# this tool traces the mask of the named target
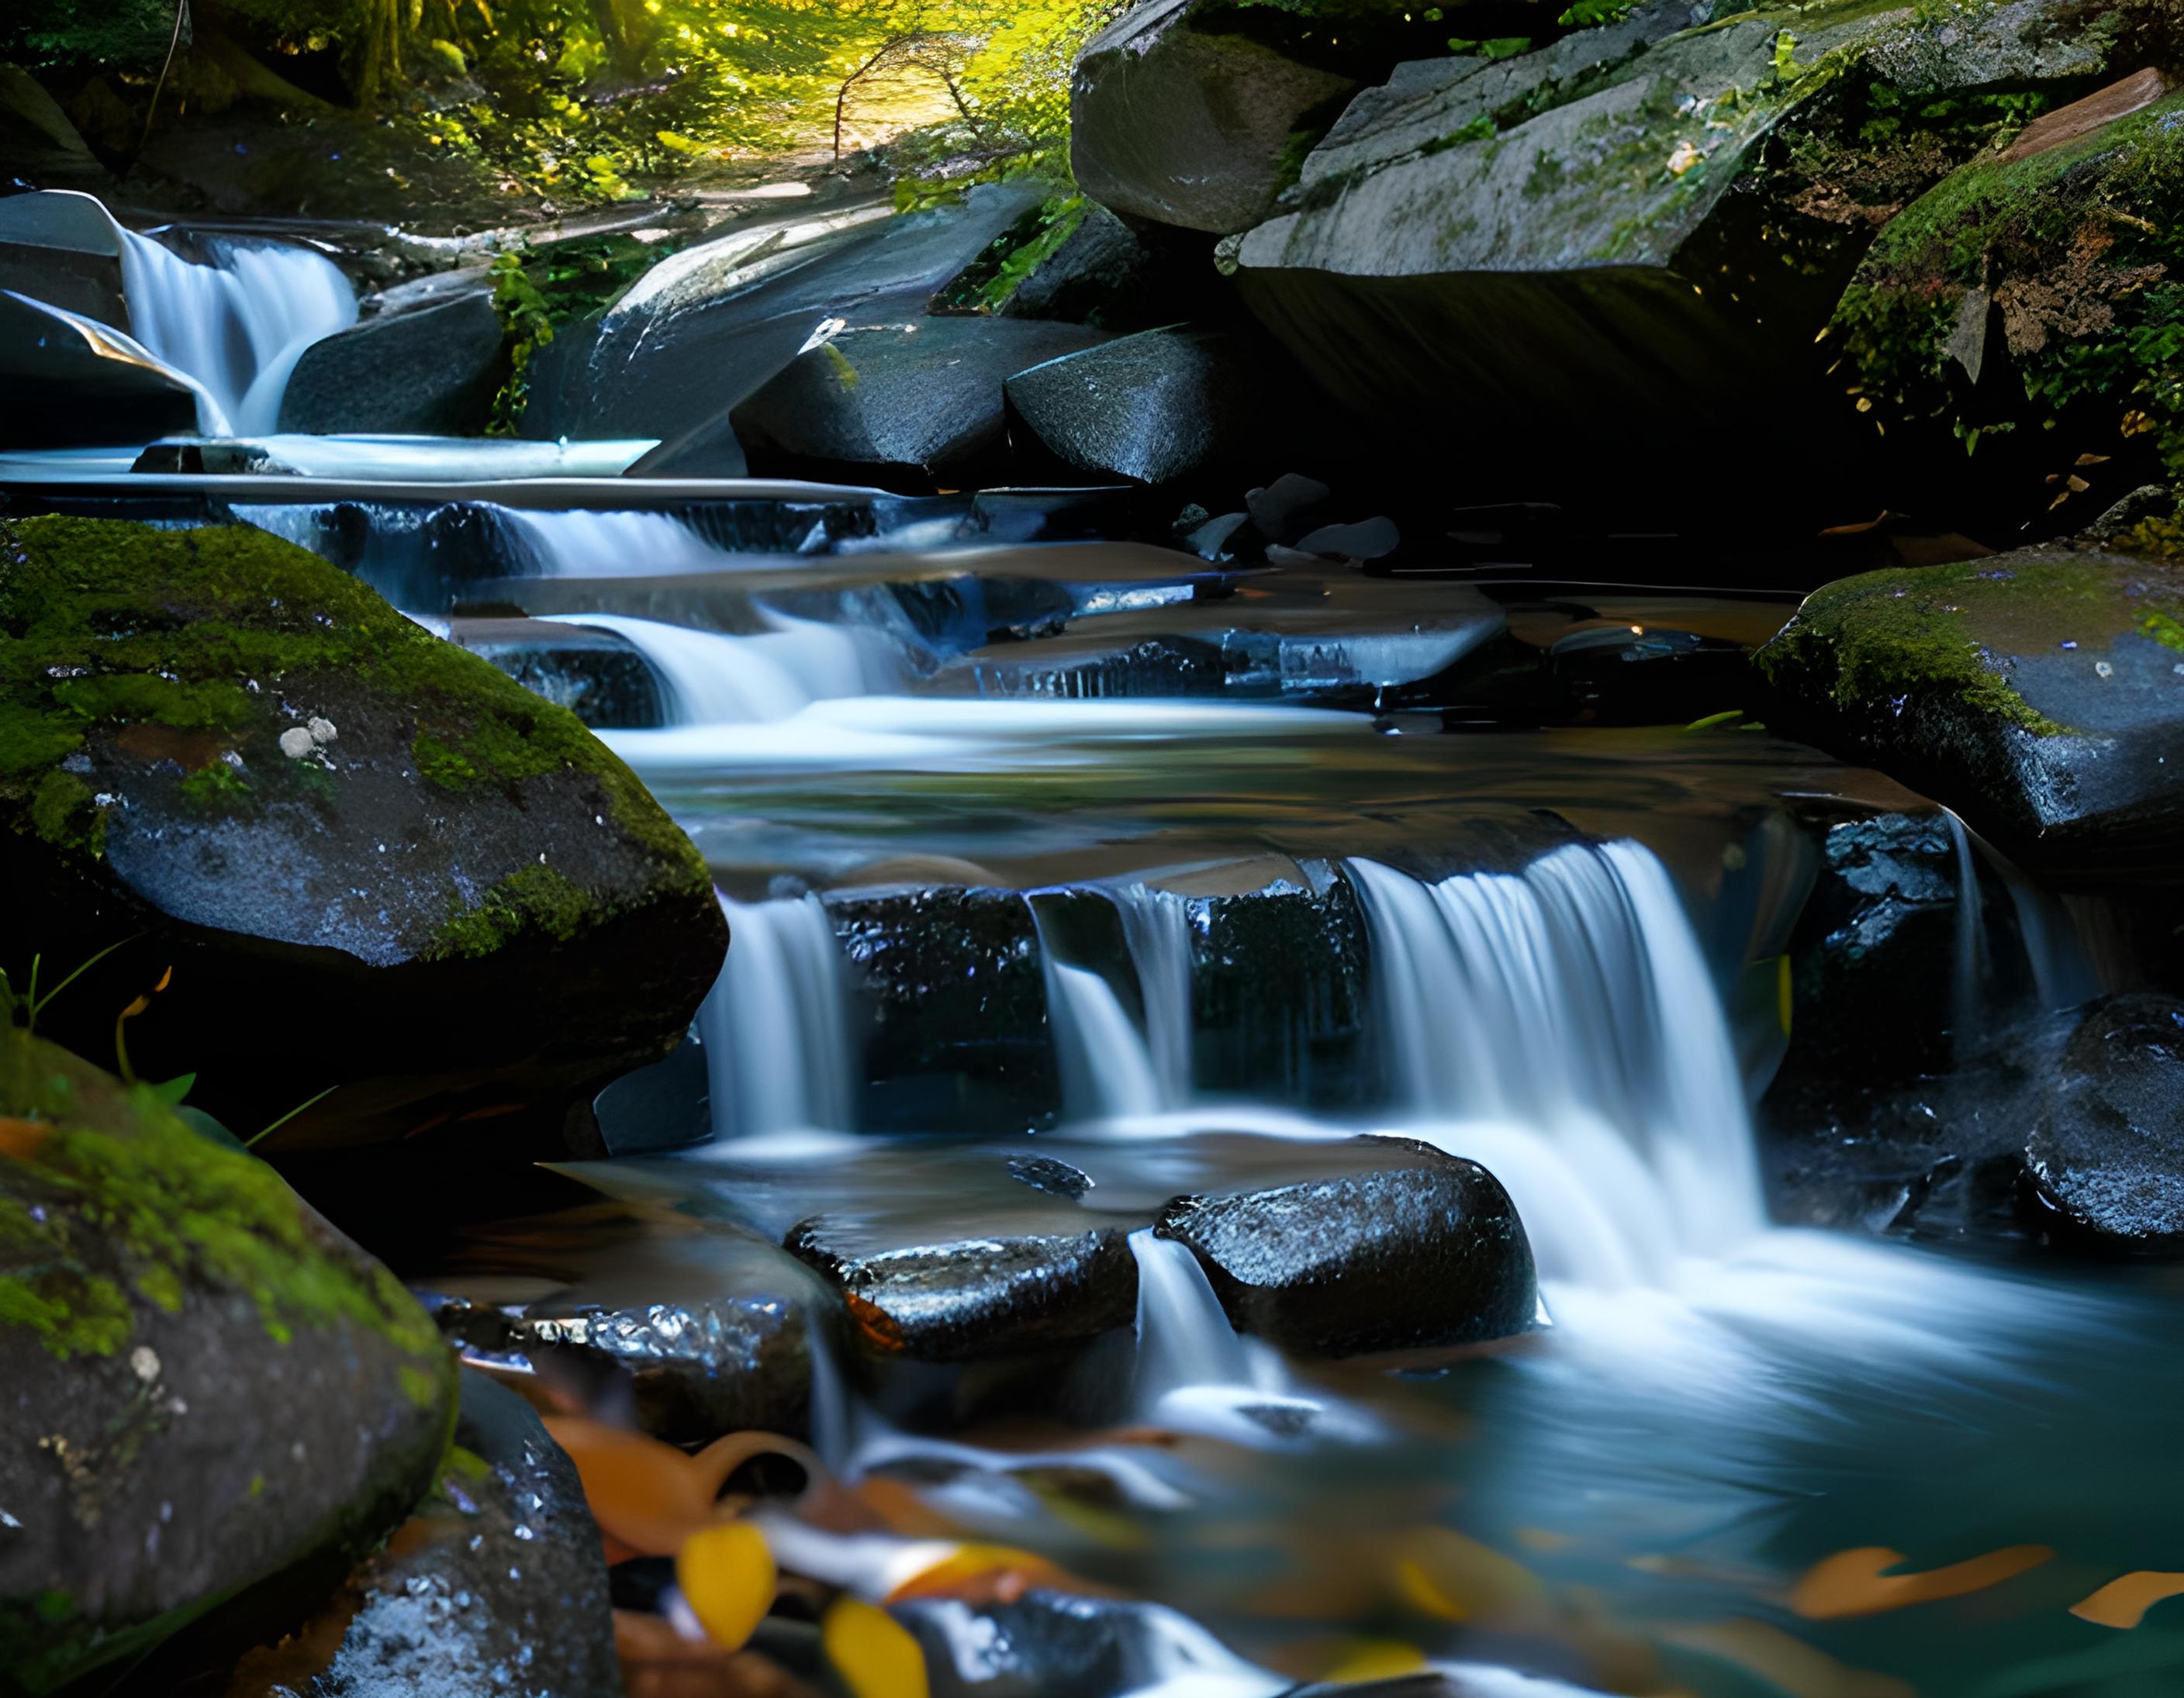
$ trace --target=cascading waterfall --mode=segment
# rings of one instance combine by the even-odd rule
[[[1984,942],[1985,905],[1969,830],[1953,810],[1943,810],[1954,849],[1957,893],[1953,961],[1952,1013],[1952,1044],[1953,1055],[1960,1061],[1965,1058],[1979,1038],[1981,984],[1986,970]]]
[[[715,1136],[721,1140],[811,1128],[854,1129],[855,1069],[844,961],[827,910],[816,895],[745,904],[722,899],[733,939],[719,978],[700,1010],[698,1025],[706,1055]]]
[[[848,627],[773,615],[764,634],[733,636],[659,621],[609,615],[553,615],[558,621],[605,630],[622,636],[638,649],[667,691],[671,723],[683,727],[772,721],[788,718],[815,702],[873,693],[892,682],[894,655],[881,637]]]
[[[155,357],[194,380],[199,387],[199,428],[205,435],[259,434],[276,429],[282,394],[297,361],[311,344],[356,322],[357,305],[353,289],[341,270],[321,254],[302,246],[214,237],[204,242],[212,264],[188,262],[150,237],[122,229],[122,271],[133,339]]]
[[[1718,1255],[1757,1235],[1764,1225],[1742,1079],[1716,991],[1672,878],[1650,852],[1632,843],[1557,849],[1516,875],[1470,874],[1427,885],[1368,860],[1346,863],[1368,915],[1378,1008],[1398,1100],[1419,1135],[1484,1163],[1510,1190],[1527,1225],[1543,1275],[1604,1288],[1664,1281],[1680,1256]]]
[[[1147,1117],[1159,1114],[1165,1105],[1162,1083],[1144,1036],[1123,1006],[1113,988],[1097,971],[1060,962],[1041,940],[1049,1018],[1061,1083],[1065,1116],[1073,1122]]]
[[[1133,1400],[1139,1417],[1150,1420],[1174,1395],[1204,1389],[1255,1391],[1279,1397],[1287,1390],[1287,1378],[1277,1354],[1234,1332],[1195,1254],[1183,1244],[1159,1237],[1150,1227],[1131,1233],[1128,1240],[1138,1268],[1137,1347]]]
[[[1192,955],[1189,903],[1178,895],[1140,883],[1112,888],[1111,894],[1121,920],[1126,944],[1137,976],[1145,1024],[1145,1046],[1165,1104],[1173,1106],[1188,1099],[1193,1086]]]
[[[730,558],[697,533],[677,515],[661,512],[510,509],[504,521],[528,552],[534,575],[560,577],[649,576],[721,569],[732,564]]]

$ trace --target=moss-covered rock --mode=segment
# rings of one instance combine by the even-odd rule
[[[256,1126],[315,1091],[370,1074],[398,1078],[375,1089],[379,1108],[437,1094],[458,1077],[511,1104],[551,1102],[671,1049],[717,970],[725,938],[703,863],[632,774],[570,715],[404,619],[370,591],[304,550],[245,527],[182,532],[56,516],[0,527],[0,874],[36,922],[16,935],[64,965],[134,937],[53,1015],[98,1044],[117,1009],[172,965],[172,985],[131,1033],[148,1074],[199,1071],[206,1105],[237,1125]],[[352,1094],[343,1117],[368,1136],[370,1106]],[[423,1116],[398,1113],[386,1132],[412,1130]]]
[[[1387,86],[1362,93],[1312,155],[1285,211],[1249,232],[1234,256],[1245,298],[1334,393],[1407,435],[1421,418],[1436,421],[1432,444],[1538,462],[1541,443],[1591,490],[1607,482],[1658,487],[1659,458],[1630,453],[1633,440],[1680,441],[1698,454],[1765,419],[1774,464],[1872,433],[1825,384],[1813,344],[1876,230],[1958,164],[2013,137],[2028,120],[2175,47],[2183,18],[2170,0],[1975,0],[1944,6],[1859,1],[1712,11],[1716,21],[1690,28],[1694,8],[1672,0],[1512,59],[1464,58],[1404,66]],[[1709,504],[1735,493],[1705,479]]]
[[[1902,451],[1921,449],[1933,476],[1998,494],[2017,523],[2075,501],[2083,509],[2152,475],[2184,476],[2184,242],[2173,215],[2184,191],[2184,102],[2151,67],[2030,127],[2008,150],[1963,167],[1883,228],[1835,315],[1851,396]]]
[[[1785,726],[1844,755],[1878,765],[1952,806],[2021,857],[2052,869],[2175,880],[2184,832],[2184,565],[2156,557],[2051,547],[1957,565],[1874,572],[1824,587],[1755,660],[1780,698],[1777,716]]]
[[[129,1086],[14,1026],[0,1030],[0,1383],[8,1387],[8,1420],[0,1428],[0,1499],[10,1516],[0,1548],[0,1662],[14,1690],[47,1692],[91,1668],[141,1653],[195,1617],[281,1573],[331,1579],[398,1523],[426,1488],[454,1417],[455,1367],[430,1322],[389,1272],[326,1226],[266,1165],[192,1132],[148,1086]]]

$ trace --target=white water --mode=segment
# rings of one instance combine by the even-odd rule
[[[1969,830],[1953,811],[1943,810],[1953,842],[1958,887],[1953,958],[1952,1015],[1952,1052],[1958,1062],[1967,1061],[1981,1034],[1981,988],[1986,967],[1984,942],[1985,905]]]
[[[1150,1227],[1129,1233],[1128,1243],[1137,1265],[1136,1352],[1131,1402],[1135,1419],[1154,1425],[1221,1433],[1253,1443],[1265,1443],[1269,1434],[1245,1411],[1273,1405],[1314,1410],[1318,1406],[1296,1396],[1279,1352],[1234,1330],[1196,1255],[1181,1243],[1158,1237]]]
[[[616,632],[636,647],[667,690],[671,723],[682,727],[739,725],[786,720],[818,701],[865,695],[892,681],[895,657],[882,638],[850,627],[771,615],[765,634],[733,636],[648,620],[608,615],[551,615],[557,621]]]
[[[1061,1083],[1065,1118],[1072,1122],[1107,1121],[1158,1115],[1165,1105],[1161,1083],[1142,1033],[1123,1008],[1112,987],[1096,971],[1061,963],[1042,947],[1050,1025]]]
[[[852,1051],[844,963],[823,905],[816,895],[747,904],[722,899],[733,938],[720,977],[699,1011],[699,1027],[706,1055],[715,1135],[726,1139],[813,1128],[848,1129],[855,1126],[855,1060]]]
[[[214,262],[201,265],[184,259],[150,237],[122,229],[122,272],[134,341],[199,384],[199,430],[210,437],[274,431],[283,392],[296,362],[311,344],[355,322],[355,294],[342,271],[321,254],[299,246],[211,238],[205,243]]]
[[[507,525],[526,543],[541,576],[586,577],[661,576],[723,568],[733,562],[674,515],[659,512],[510,509],[505,515]]]
[[[1114,888],[1110,892],[1121,919],[1125,942],[1137,975],[1145,1019],[1145,1044],[1164,1105],[1173,1106],[1188,1100],[1193,1087],[1192,953],[1189,903],[1181,897],[1139,882]]]

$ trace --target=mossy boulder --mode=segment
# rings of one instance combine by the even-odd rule
[[[46,1693],[96,1667],[141,1654],[196,1617],[276,1578],[327,1584],[394,1526],[429,1486],[454,1414],[455,1365],[430,1322],[389,1272],[330,1228],[263,1162],[192,1130],[150,1086],[130,1086],[12,1025],[0,1030],[0,1383],[7,1388],[8,1419],[1,1428],[0,1662],[13,1690]]]
[[[1234,256],[1245,298],[1333,392],[1403,438],[1432,418],[1431,448],[1565,468],[1585,486],[1660,487],[1659,456],[1631,451],[1634,441],[1721,443],[1764,418],[1774,465],[1875,437],[1827,381],[1814,343],[1876,230],[1959,164],[2012,138],[2028,120],[2174,48],[2181,19],[2170,0],[1984,0],[1942,7],[1849,0],[1743,10],[1715,4],[1711,24],[1675,0],[1513,58],[1462,58],[1404,66],[1387,86],[1362,93],[1304,165],[1285,209],[1244,237]],[[1709,504],[1737,494],[1705,479]]]
[[[148,1077],[198,1072],[200,1100],[229,1123],[252,1129],[328,1086],[344,1086],[316,1115],[354,1140],[414,1132],[436,1116],[549,1110],[671,1048],[719,967],[726,931],[698,854],[629,771],[570,715],[398,615],[376,594],[306,551],[244,526],[167,532],[116,521],[44,517],[0,526],[0,882],[19,903],[18,947],[66,966],[128,939],[53,1011],[60,1035],[103,1052],[120,1007],[173,970],[129,1040]],[[309,1134],[309,1114],[280,1135]]]
[[[1777,723],[1844,756],[1878,765],[1948,804],[2022,860],[2058,872],[2176,881],[2184,837],[2184,564],[2155,556],[2053,547],[1955,565],[1866,573],[1816,591],[1755,661],[1778,695]]]
[[[2184,243],[2174,213],[2184,197],[2184,98],[2150,67],[2027,128],[2008,150],[1963,167],[1882,229],[1834,316],[1847,388],[1898,454],[1909,454],[1925,482],[1994,504],[2013,527],[2059,508],[2083,512],[2153,476],[2184,476]]]

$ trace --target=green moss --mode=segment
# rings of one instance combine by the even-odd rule
[[[194,807],[207,813],[227,814],[250,804],[254,799],[248,782],[225,760],[216,760],[183,780],[181,788],[183,797]]]
[[[437,935],[430,954],[432,958],[474,957],[489,955],[526,933],[565,941],[577,933],[590,920],[594,905],[582,888],[549,866],[524,868],[499,881],[474,905],[457,907]]]

